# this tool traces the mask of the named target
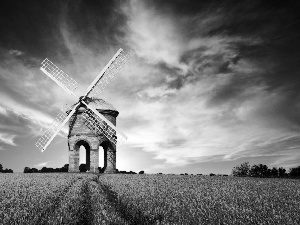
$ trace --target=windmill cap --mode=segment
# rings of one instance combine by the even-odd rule
[[[102,99],[100,99],[92,98],[90,102],[87,104],[93,106],[98,110],[106,110],[117,111],[113,106],[113,105],[107,102]]]
[[[85,101],[86,103],[92,107],[97,109],[100,113],[105,113],[109,114],[113,113],[116,117],[119,113],[118,110],[113,107],[113,105],[107,102],[102,99],[94,98],[87,98]],[[84,111],[86,108],[87,107],[83,104],[81,104],[77,111],[79,112],[79,113]],[[76,103],[72,105],[71,108],[72,108],[78,103]],[[67,112],[71,111],[72,110],[68,110]]]

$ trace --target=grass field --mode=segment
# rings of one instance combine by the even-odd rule
[[[300,224],[300,180],[223,177],[164,175],[114,175],[68,174],[0,174],[0,224],[281,224]]]

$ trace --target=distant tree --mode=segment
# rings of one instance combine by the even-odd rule
[[[259,165],[253,165],[250,170],[249,173],[250,176],[255,177],[270,177],[272,172],[272,170],[270,170],[267,166],[262,164],[257,164]]]
[[[208,174],[211,176],[217,176],[213,173]]]
[[[235,176],[247,176],[249,175],[250,167],[249,162],[244,162],[246,163],[243,163],[239,166],[234,167],[232,171],[232,175]]]
[[[7,169],[7,168],[4,170],[2,170],[2,173],[13,173],[13,170],[11,169]]]
[[[102,167],[104,168],[98,167],[99,173],[104,173],[104,169],[106,168]],[[124,171],[122,171],[117,171],[117,173],[120,173]]]
[[[271,171],[268,167],[268,166],[263,164],[259,164],[260,169],[261,173],[261,176],[264,177],[270,177],[271,173]]]
[[[44,167],[39,171],[42,173],[46,173],[50,172],[50,168]]]
[[[31,173],[38,173],[40,171],[38,169],[34,168],[32,168],[31,171]]]
[[[62,170],[64,169],[62,168],[56,168],[55,167],[54,172],[64,172]]]
[[[136,172],[130,171],[129,174],[138,174]]]
[[[2,172],[3,168],[3,167],[0,163],[0,172]]]
[[[65,164],[61,169],[61,172],[68,172],[69,166],[69,164]]]
[[[300,177],[300,166],[299,166],[295,168],[290,168],[289,172],[289,176],[292,177]]]
[[[25,167],[23,173],[31,173],[31,169],[29,167]]]
[[[260,170],[258,165],[253,165],[250,170],[249,172],[249,176],[254,177],[260,177]]]
[[[140,171],[139,174],[144,174],[144,171]]]
[[[282,178],[287,176],[286,169],[282,168],[284,167],[279,167],[278,169],[278,173],[279,177],[281,177]]]
[[[86,164],[80,164],[79,168],[80,172],[86,172],[87,171]]]
[[[187,173],[185,173],[185,175],[190,175]]]
[[[277,167],[273,167],[270,172],[272,178],[273,177],[279,177],[279,173]]]

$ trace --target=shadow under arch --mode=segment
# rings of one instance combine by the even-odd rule
[[[80,148],[80,146],[84,146],[84,147],[86,151],[86,160],[85,165],[86,163],[86,169],[89,170],[90,170],[90,152],[91,148],[89,143],[85,140],[80,140],[76,142],[74,148],[75,151],[78,152],[79,152]],[[80,159],[79,160],[80,162]]]
[[[101,146],[103,149],[104,165],[103,170],[104,168],[105,173],[114,173],[116,170],[116,149],[115,145],[110,142],[111,141],[105,140],[107,141],[103,141],[99,146]]]

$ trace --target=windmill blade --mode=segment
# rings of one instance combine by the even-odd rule
[[[130,57],[130,55],[124,52],[123,49],[119,49],[118,51],[104,68],[88,88],[86,93],[85,96],[97,96],[102,92],[105,87],[126,62]]]
[[[37,142],[36,145],[42,152],[45,151],[45,150],[54,138],[58,133],[64,126],[75,112],[80,103],[78,103],[73,107],[72,111],[71,109],[71,107],[67,106],[63,108],[59,114],[57,115],[50,127]],[[71,110],[71,112],[68,114],[65,112],[68,110]]]
[[[85,125],[92,131],[97,135],[101,135],[104,134],[110,141],[116,145],[122,143],[120,142],[124,141],[125,137],[117,131],[115,130],[110,126],[103,120],[95,114],[92,110],[88,109],[86,109],[84,113],[82,115],[85,120]]]
[[[42,66],[40,69],[48,76],[53,80],[66,91],[71,95],[76,96],[73,92],[77,88],[78,84],[77,82],[61,70],[54,64],[49,60],[47,58],[42,62]]]
[[[119,130],[108,120],[95,109],[87,104],[83,101],[81,102],[86,105],[87,109],[85,111],[82,115],[85,119],[87,121],[86,125],[94,132],[98,135],[102,134],[103,133],[109,140],[115,144],[120,143],[128,138]],[[118,142],[117,140],[118,137]]]

